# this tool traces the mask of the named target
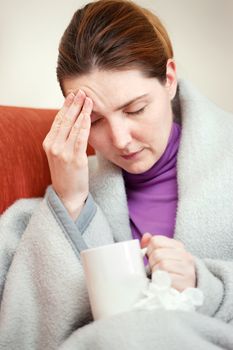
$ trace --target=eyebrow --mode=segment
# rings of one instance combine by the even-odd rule
[[[116,108],[114,111],[118,111],[126,107],[135,102],[136,102],[136,101],[148,96],[148,94],[144,94],[139,96],[131,100]],[[98,115],[100,113],[94,110],[92,110],[93,113]]]

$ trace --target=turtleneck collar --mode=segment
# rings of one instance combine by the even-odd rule
[[[152,234],[158,234],[167,236],[172,238],[174,234],[175,218],[176,214],[178,194],[177,193],[177,180],[176,163],[181,131],[180,125],[174,122],[172,127],[167,146],[163,154],[157,162],[146,172],[139,174],[131,174],[123,170],[123,175],[125,183],[127,198],[132,234],[133,238],[137,238],[140,239],[143,233],[148,232]]]

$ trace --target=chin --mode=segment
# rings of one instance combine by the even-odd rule
[[[154,164],[154,163],[155,162],[151,163],[147,162],[149,163],[138,163],[132,164],[128,166],[122,166],[123,169],[129,173],[134,174],[141,174],[149,170]]]

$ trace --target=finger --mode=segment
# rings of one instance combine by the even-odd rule
[[[66,98],[64,102],[62,107],[56,115],[50,129],[43,142],[43,146],[45,150],[49,147],[50,144],[56,136],[61,124],[65,114],[66,114],[70,107],[73,102],[75,95],[72,93],[70,93]]]
[[[144,233],[140,242],[141,248],[143,248],[147,247],[149,243],[152,236],[152,234],[148,233]]]
[[[154,235],[151,239],[148,246],[148,255],[150,255],[153,250],[156,249],[160,248],[179,249],[185,249],[183,243],[174,239],[169,238],[165,236],[158,235]]]
[[[79,156],[82,155],[86,154],[86,150],[88,142],[88,139],[90,131],[90,115],[92,111],[93,106],[93,102],[90,98],[86,98],[81,112],[79,117],[75,122],[70,132],[67,142],[66,147],[66,151],[68,152],[72,152],[79,153]]]
[[[74,98],[72,103],[67,111],[64,115],[61,122],[57,135],[56,139],[56,143],[60,144],[65,142],[66,141],[75,122],[78,119],[84,103],[86,95],[85,94],[82,90],[79,90],[77,94]]]
[[[175,273],[170,273],[171,281],[171,287],[176,289],[177,290],[181,292],[187,288],[195,288],[196,284],[195,283],[195,279],[189,278],[188,279],[183,276],[180,275]]]
[[[182,291],[186,288],[188,287],[192,287],[193,285],[193,284],[190,279],[190,281],[184,278],[184,276],[180,274],[174,273],[176,272],[172,272],[165,270],[162,271],[166,271],[171,279],[171,287],[177,289],[178,291]],[[159,268],[159,267],[154,266],[152,269],[152,273],[156,272]]]
[[[192,268],[189,266],[188,268],[185,263],[177,260],[171,259],[165,259],[167,260],[162,260],[158,263],[152,265],[150,264],[151,269],[152,271],[161,270],[165,271],[169,273],[178,275],[184,277],[184,276],[192,273]]]
[[[57,114],[56,117],[55,117],[50,130],[50,134],[56,133],[60,126],[64,117],[72,104],[74,100],[75,96],[72,92],[66,97],[66,98],[62,107]]]
[[[174,273],[169,273],[169,275],[171,279],[171,287],[181,292],[186,288],[188,287],[187,283],[184,278],[184,277],[178,274]],[[191,287],[191,285],[188,286]]]
[[[168,260],[187,261],[188,259],[188,254],[186,257],[186,253],[184,250],[168,248],[158,248],[154,250],[148,254],[149,261],[151,265],[152,266],[159,263],[164,260]]]
[[[58,112],[53,122],[52,127],[52,128],[57,126],[55,125],[60,125],[61,122],[64,116],[69,109],[73,102],[75,97],[75,94],[71,92],[72,93],[69,93],[65,99],[62,107]]]
[[[87,97],[82,111],[83,115],[83,117],[82,122],[80,126],[80,130],[79,135],[77,141],[75,145],[75,153],[83,154],[87,154],[86,153],[88,142],[89,135],[90,133],[91,121],[90,117],[93,107],[93,103],[91,99]]]

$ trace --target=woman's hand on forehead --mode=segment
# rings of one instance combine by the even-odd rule
[[[68,94],[62,107],[56,116],[49,132],[44,140],[43,145],[45,151],[48,159],[51,175],[52,185],[57,194],[60,198],[73,219],[77,218],[88,195],[89,190],[88,181],[88,167],[87,152],[88,139],[90,131],[90,115],[93,107],[93,103],[91,99],[87,97],[83,91],[79,90],[76,95],[73,92]]]

